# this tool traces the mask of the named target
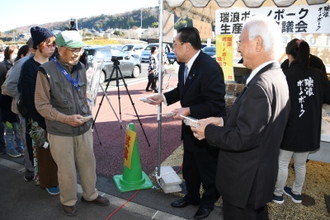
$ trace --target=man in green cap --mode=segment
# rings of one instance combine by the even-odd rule
[[[83,202],[92,203],[103,206],[109,205],[109,200],[97,194],[95,187],[96,183],[96,163],[93,148],[93,142],[91,112],[87,102],[86,93],[86,70],[83,64],[78,61],[83,52],[84,43],[80,34],[76,31],[63,31],[57,35],[55,41],[58,48],[58,54],[56,58],[49,62],[44,64],[39,68],[36,85],[35,100],[36,109],[46,120],[46,125],[51,153],[58,167],[58,177],[60,189],[60,199],[64,212],[68,215],[73,216],[77,214],[76,206],[77,198],[77,182],[76,165],[79,170],[83,192],[81,200]]]

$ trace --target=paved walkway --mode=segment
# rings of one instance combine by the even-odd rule
[[[178,220],[191,219],[197,210],[197,206],[191,206],[181,209],[171,208],[170,203],[179,198],[179,194],[166,194],[156,186],[152,189],[122,193],[117,190],[111,177],[98,176],[97,183],[97,188],[100,194],[106,197],[110,200],[110,206],[106,207],[100,207],[95,205],[78,202],[78,214],[74,219],[85,220],[105,220],[112,219],[117,220],[121,219],[126,220],[135,219],[133,220],[155,219]],[[5,154],[0,157],[0,171],[1,175],[0,186],[0,219],[13,220],[20,219],[31,220],[72,219],[72,217],[67,217],[62,210],[58,196],[50,196],[46,191],[35,185],[35,182],[25,182],[23,179],[24,165],[11,160],[7,159]],[[222,220],[221,209],[217,206],[207,219],[212,220]],[[79,184],[78,196],[81,197],[81,188]]]
[[[51,196],[44,190],[34,185],[34,182],[25,182],[23,179],[23,175],[24,167],[20,164],[1,158],[0,159],[0,174],[1,172],[0,190],[1,194],[0,199],[0,219],[5,219],[9,220],[14,219],[29,219],[33,220],[44,219],[73,219],[65,216],[60,205],[58,196]],[[185,219],[185,218],[173,215],[168,213],[131,202],[103,192],[99,193],[110,200],[110,207],[101,207],[94,205],[78,202],[78,214],[77,219],[85,220],[110,219],[175,219]],[[79,193],[81,196],[81,189],[79,186]]]

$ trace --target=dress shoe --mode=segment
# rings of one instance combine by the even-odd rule
[[[145,91],[149,92],[153,90],[150,89],[146,89]]]
[[[214,208],[208,208],[200,207],[197,211],[194,216],[195,219],[203,219],[209,216],[209,215],[213,209]]]
[[[64,213],[69,216],[76,216],[77,214],[77,210],[75,205],[73,206],[68,206],[62,205]]]
[[[99,195],[98,196],[96,199],[89,201],[85,200],[82,196],[81,200],[82,202],[91,203],[101,206],[108,206],[109,204],[109,200]]]
[[[187,199],[182,198],[182,199],[177,200],[171,203],[171,206],[177,208],[181,208],[185,207],[189,205],[197,205],[199,204],[190,203],[192,202],[185,200]]]

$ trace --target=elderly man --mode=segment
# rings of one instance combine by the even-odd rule
[[[86,72],[85,67],[78,61],[83,51],[83,46],[85,46],[80,35],[77,31],[64,31],[58,34],[55,41],[58,47],[58,56],[53,60],[44,64],[39,68],[35,96],[35,102],[37,110],[46,120],[46,125],[51,153],[58,167],[58,177],[60,189],[60,200],[62,204],[64,212],[68,215],[76,215],[77,189],[77,182],[76,165],[79,170],[83,192],[81,200],[84,202],[92,203],[103,206],[109,205],[109,200],[98,195],[95,188],[96,182],[96,163],[93,148],[93,138],[91,129],[92,121],[90,116],[91,112],[87,103],[86,94]]]
[[[281,32],[275,21],[269,18],[256,16],[245,24],[240,37],[238,50],[243,58],[243,64],[252,71],[246,83],[246,87],[238,98],[228,114],[228,118],[210,118],[199,120],[199,127],[193,128],[194,136],[201,140],[205,138],[209,144],[220,148],[219,152],[216,182],[217,188],[223,198],[224,220],[259,219],[268,219],[267,204],[272,198],[277,175],[279,150],[290,109],[289,102],[289,94],[287,82],[278,62],[276,50],[281,47]]]

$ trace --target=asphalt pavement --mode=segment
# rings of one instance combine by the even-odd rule
[[[97,188],[100,195],[104,196],[110,200],[110,206],[106,207],[101,207],[96,205],[83,203],[78,200],[78,215],[74,217],[69,217],[64,214],[58,196],[51,196],[43,189],[35,185],[34,181],[29,182],[25,182],[23,178],[24,166],[20,163],[23,159],[9,159],[7,155],[1,155],[0,160],[0,171],[1,175],[0,188],[0,219],[7,220],[21,219],[30,220],[58,219],[101,220],[113,219],[116,220],[123,219],[128,220],[132,219],[136,220],[153,219],[175,220],[188,219],[192,219],[198,207],[194,206],[190,206],[180,209],[172,208],[169,203],[181,197],[178,195],[170,194],[166,194],[156,186],[152,189],[135,191],[122,193],[118,191],[111,177],[106,177],[98,176],[97,183]],[[221,209],[217,206],[207,219],[222,219]],[[81,189],[79,184],[78,197],[81,198]]]

